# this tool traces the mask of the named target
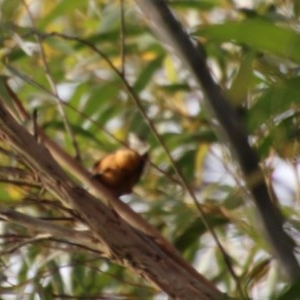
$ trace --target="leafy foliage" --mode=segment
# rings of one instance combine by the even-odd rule
[[[231,295],[256,299],[269,298],[289,299],[289,294],[297,295],[293,286],[289,291],[284,276],[274,261],[257,226],[257,220],[243,185],[243,181],[226,148],[214,135],[214,124],[201,102],[203,95],[177,60],[170,57],[148,28],[133,1],[124,1],[124,25],[121,16],[121,1],[31,1],[3,0],[2,5],[2,16],[0,36],[2,75],[9,77],[9,82],[28,112],[38,111],[37,122],[53,140],[72,156],[77,156],[88,169],[103,155],[120,147],[129,132],[134,132],[149,142],[151,162],[132,196],[125,197],[125,201],[159,229],[197,269]],[[276,1],[271,5],[266,1],[250,1],[250,7],[237,7],[238,1],[200,1],[168,1],[193,37],[203,43],[212,72],[242,117],[253,145],[261,158],[266,177],[274,191],[274,201],[284,209],[292,237],[296,237],[299,227],[299,175],[297,158],[299,154],[299,55],[300,35],[297,23],[300,13],[298,1]],[[13,295],[28,295],[28,299],[56,299],[68,296],[115,299],[151,299],[159,294],[143,280],[130,272],[108,261],[90,249],[54,237],[44,236],[3,220],[1,224],[2,254],[1,297],[8,300]],[[0,198],[3,203],[25,213],[71,227],[78,226],[71,211],[63,207],[36,182],[31,180],[32,185],[14,181],[1,171]],[[244,295],[230,274],[222,256],[211,235],[199,216],[198,210],[169,159],[169,153],[203,208],[207,221],[216,231],[238,276]],[[32,173],[6,144],[1,144],[1,166],[17,167]],[[288,168],[290,181],[275,174]],[[127,82],[140,97],[136,100],[126,87]],[[2,98],[11,101],[5,95],[5,86],[0,86]],[[167,149],[154,136],[156,130]],[[32,131],[32,123],[23,125]],[[78,150],[74,145],[74,138],[78,145]]]

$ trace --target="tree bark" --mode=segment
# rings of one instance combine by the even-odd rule
[[[130,269],[149,281],[175,299],[204,299],[202,300],[222,299],[226,298],[212,283],[196,272],[193,274],[181,264],[178,264],[174,257],[160,248],[158,244],[150,237],[127,224],[116,212],[91,195],[81,187],[75,184],[58,165],[49,152],[42,144],[38,144],[34,137],[25,130],[21,125],[17,123],[4,106],[2,101],[0,101],[0,133],[3,139],[11,145],[14,150],[22,159],[39,177],[44,187],[61,201],[65,205],[72,208],[81,214],[86,223],[98,239],[101,244],[100,251],[106,251],[105,255],[113,261]]]

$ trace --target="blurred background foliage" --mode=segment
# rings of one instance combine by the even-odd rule
[[[37,112],[39,125],[72,156],[77,156],[88,170],[104,154],[119,148],[129,132],[134,132],[150,144],[150,162],[133,195],[123,197],[126,202],[155,226],[176,246],[186,259],[223,291],[240,299],[236,283],[232,278],[217,246],[199,216],[199,212],[167,157],[169,152],[203,208],[207,220],[216,231],[239,277],[241,287],[251,299],[290,299],[291,291],[284,296],[287,287],[284,275],[271,255],[257,223],[257,218],[238,169],[225,146],[214,133],[215,122],[202,105],[203,94],[176,58],[170,56],[149,30],[134,1],[79,0],[75,1],[59,0],[2,0],[0,36],[1,76],[9,76],[9,83],[29,113]],[[287,220],[287,229],[295,243],[299,244],[299,206],[300,202],[299,167],[300,34],[299,29],[300,6],[298,0],[255,0],[241,1],[219,0],[195,0],[191,1],[168,1],[193,39],[200,41],[203,45],[210,69],[241,116],[248,131],[250,140],[261,158],[261,164],[275,202],[283,211]],[[40,236],[19,226],[10,224],[2,220],[1,225],[1,299],[12,299],[58,299],[84,297],[91,299],[167,299],[159,293],[140,278],[83,247],[63,240]],[[2,202],[25,213],[68,226],[77,226],[71,214],[39,186],[26,186],[1,175],[0,198]],[[6,144],[0,146],[1,166],[11,166],[26,169]],[[124,84],[125,80],[140,97],[133,99]],[[154,135],[149,120],[165,144],[167,152]],[[78,152],[74,148],[74,137],[78,144]],[[6,96],[1,87],[2,98]],[[121,4],[123,3],[123,23]],[[23,124],[30,129],[31,124]]]

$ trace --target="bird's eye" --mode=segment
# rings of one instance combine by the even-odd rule
[[[102,175],[104,173],[108,173],[114,171],[109,167],[107,168],[106,168],[102,170],[101,171]]]

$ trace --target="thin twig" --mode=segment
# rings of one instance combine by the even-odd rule
[[[124,0],[120,0],[120,18],[121,22],[120,31],[120,41],[121,59],[121,70],[120,72],[124,78],[126,77],[125,70],[125,60],[126,56],[125,49],[125,24],[124,5]]]
[[[31,172],[27,170],[15,167],[5,166],[0,166],[0,182],[2,183],[6,183],[14,185],[21,187],[25,186],[28,187],[41,187],[42,185],[38,178]]]
[[[48,234],[47,238],[51,236],[57,238],[61,238],[65,239],[66,237],[71,241],[88,246],[93,249],[99,251],[99,247],[101,250],[101,245],[97,239],[91,235],[90,231],[78,231],[61,226],[50,221],[35,218],[13,210],[2,205],[0,205],[0,216],[6,220],[23,226],[29,229],[36,231],[43,232]],[[28,239],[26,243],[29,243]]]
[[[32,116],[33,124],[33,134],[36,140],[38,141],[38,119],[37,121],[38,117],[38,113],[37,109],[34,109]]]
[[[4,166],[0,166],[0,176],[6,176],[9,178],[26,180],[27,181],[34,182],[38,181],[37,177],[31,172],[27,170],[20,168],[16,167]]]
[[[41,186],[41,184],[39,183],[26,182],[26,181],[17,180],[2,178],[0,176],[0,183],[4,183],[17,186],[20,187],[27,187],[40,188]]]
[[[52,77],[48,62],[47,61],[46,54],[43,46],[42,41],[39,35],[36,35],[37,41],[39,45],[41,56],[41,61],[42,61],[46,77],[55,96],[54,99],[56,100],[57,104],[58,110],[63,120],[64,125],[73,145],[75,153],[75,158],[80,161],[81,161],[81,156],[78,144],[74,134],[67,117],[62,104],[62,100],[59,96],[57,88],[53,78]],[[30,20],[33,28],[36,30],[34,19],[28,6],[25,0],[22,0],[24,6],[26,10]]]

